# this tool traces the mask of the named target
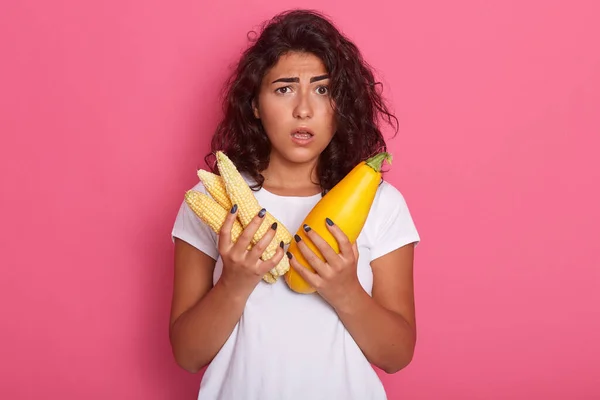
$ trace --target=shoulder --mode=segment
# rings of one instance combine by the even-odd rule
[[[178,238],[186,242],[216,260],[218,256],[217,245],[217,237],[211,228],[202,221],[190,207],[183,198],[180,206],[171,232],[172,240]],[[209,194],[201,181],[188,189],[205,194]]]
[[[198,183],[197,183],[189,189],[192,190],[196,190],[194,191],[202,193],[206,194],[209,194],[201,180],[198,180]]]
[[[378,189],[369,213],[364,229],[365,238],[372,247],[374,257],[380,256],[407,243],[414,242],[419,242],[420,238],[404,195],[398,188],[388,181],[383,180]]]
[[[189,189],[195,191],[200,192],[204,194],[208,194],[208,192],[202,181],[198,181],[194,186]]]
[[[382,180],[376,193],[373,203],[371,211],[376,214],[384,213],[386,215],[391,211],[400,211],[404,210],[408,211],[408,208],[406,200],[404,196],[398,188],[391,183],[385,180]]]
[[[187,202],[185,198],[185,194],[190,191],[198,192],[206,195],[210,195],[207,190],[203,183],[200,181],[192,186],[185,189],[181,197],[181,201],[178,213],[176,220],[176,224],[178,223],[182,224],[185,220],[187,223],[194,222],[201,222],[201,219],[196,215]]]

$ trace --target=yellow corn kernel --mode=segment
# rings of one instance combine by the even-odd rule
[[[216,233],[218,234],[227,216],[227,211],[214,200],[203,193],[193,190],[188,190],[185,195],[185,201],[193,212]],[[233,242],[236,242],[243,230],[242,226],[239,221],[235,220],[231,230],[231,237]]]
[[[223,152],[219,151],[216,153],[217,161],[217,165],[228,196],[232,204],[237,204],[238,208],[238,217],[241,222],[243,227],[246,227],[254,217],[258,214],[261,209],[260,205],[249,186],[230,159]],[[286,245],[291,242],[292,236],[282,223],[277,220],[274,216],[267,212],[261,224],[254,237],[260,239],[270,228],[273,223],[277,222],[278,226],[274,237],[267,247],[265,251],[269,258],[274,255],[277,248],[282,240]],[[273,275],[279,276],[286,273],[289,268],[289,262],[285,256],[277,267],[270,271]]]
[[[210,197],[197,191],[190,190],[185,193],[185,201],[193,212],[216,233],[218,234],[227,216],[228,211],[222,207],[214,200]],[[289,270],[289,260],[284,256],[281,261],[269,272],[262,279],[269,283],[274,283],[279,275],[280,277]],[[236,218],[232,227],[231,236],[233,242],[237,241],[243,230],[242,226]],[[265,261],[270,259],[275,253],[264,251],[260,258]],[[261,238],[256,235],[250,241],[254,244]],[[251,249],[251,244],[248,248]],[[271,271],[275,272],[274,275]]]
[[[269,272],[268,272],[261,278],[266,282],[272,284],[276,282],[278,278],[278,276],[275,276],[273,275]]]
[[[248,225],[251,220],[255,217],[262,208],[257,200],[248,184],[239,172],[231,160],[222,152],[218,151],[216,154],[218,169],[225,185],[226,191],[232,204],[238,204],[238,217],[244,227]]]
[[[202,182],[202,183],[208,192],[221,206],[227,210],[230,210],[233,205],[229,199],[223,178],[211,172],[202,169],[198,171],[198,176]],[[281,233],[278,238],[280,240],[276,243],[283,241],[283,244],[289,244],[292,239],[292,236],[286,228],[272,215],[268,211],[264,218],[269,224],[270,227],[273,222],[277,222],[278,227],[277,232]],[[242,210],[238,211],[238,216]],[[238,203],[238,210],[240,207]],[[247,185],[246,181],[243,182]],[[255,196],[251,193],[252,197]]]
[[[227,194],[225,185],[222,178],[220,176],[205,170],[201,169],[196,173],[204,186],[209,193],[221,206],[227,210],[231,209],[233,205],[230,200]]]

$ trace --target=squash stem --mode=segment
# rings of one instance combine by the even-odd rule
[[[380,172],[384,161],[387,161],[391,166],[392,162],[392,155],[389,153],[385,152],[381,152],[370,158],[366,160],[366,165],[367,165],[372,168],[377,172]]]

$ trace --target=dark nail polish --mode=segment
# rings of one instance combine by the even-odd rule
[[[333,226],[333,224],[334,224],[332,220],[328,218],[326,218],[326,222],[329,226]]]
[[[298,242],[301,240],[301,239],[299,235],[295,234],[294,237],[297,243]]]
[[[283,250],[284,246],[284,242],[282,240],[280,243],[280,246]]]
[[[232,208],[231,207],[231,212],[232,214],[236,212],[238,207],[237,204],[234,204]]]
[[[306,232],[308,232],[312,229],[306,224],[305,223],[303,227]]]
[[[277,228],[277,222],[275,222],[271,225],[271,229],[276,230]]]
[[[290,252],[286,252],[288,258],[291,259],[292,258],[292,254]]]
[[[264,208],[260,210],[258,214],[259,217],[262,218],[264,217],[266,213],[266,208],[265,210]]]

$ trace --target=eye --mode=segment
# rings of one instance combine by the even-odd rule
[[[288,86],[284,86],[286,87],[281,87],[276,89],[275,92],[280,94],[284,94],[289,93],[289,91],[292,89]]]
[[[323,95],[325,95],[329,93],[328,87],[326,86],[319,86],[317,89],[317,93]]]

